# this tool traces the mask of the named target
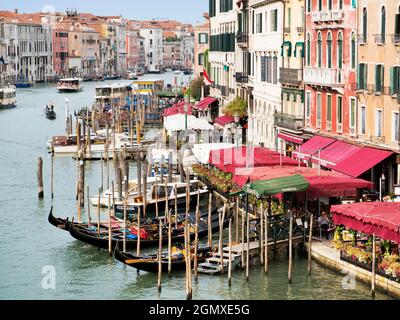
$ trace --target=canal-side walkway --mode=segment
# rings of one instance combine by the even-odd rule
[[[371,285],[372,272],[366,270],[344,261],[340,260],[340,251],[331,247],[331,242],[317,239],[313,239],[311,254],[313,259],[320,264],[346,276],[347,275],[351,276],[354,275],[356,279]],[[376,283],[375,281],[376,288],[381,290],[394,297],[400,298],[400,283],[398,283],[376,274]]]

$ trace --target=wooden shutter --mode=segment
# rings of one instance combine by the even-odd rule
[[[399,13],[395,15],[395,35],[400,35],[400,13]]]

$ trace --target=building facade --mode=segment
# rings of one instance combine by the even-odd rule
[[[69,51],[68,46],[69,42],[68,37],[68,29],[61,26],[55,26],[52,31],[53,33],[53,68],[56,75],[60,77],[67,77],[69,74]]]
[[[145,39],[144,42],[145,52],[146,68],[147,72],[154,73],[160,73],[163,65],[163,33],[162,29],[156,26],[152,26],[151,24],[143,23],[140,28],[140,35]]]
[[[195,77],[200,76],[203,72],[205,65],[205,60],[208,59],[209,43],[209,32],[210,24],[208,20],[206,23],[194,27],[194,73]],[[209,69],[208,72],[209,74]]]
[[[211,0],[209,9],[210,25],[210,36],[209,40],[210,44],[209,54],[210,74],[211,80],[214,82],[210,90],[210,95],[219,99],[220,111],[221,115],[223,112],[223,106],[234,99],[236,92],[236,82],[235,77],[236,69],[235,52],[236,42],[235,38],[237,15],[236,7],[233,0]]]
[[[278,139],[278,148],[283,151],[287,156],[291,156],[293,151],[304,141],[303,137],[304,117],[304,96],[303,71],[305,51],[304,44],[304,30],[305,24],[304,3],[296,0],[290,0],[285,3],[284,10],[283,40],[280,54],[282,58],[281,64],[279,70],[279,80],[281,87],[281,109],[274,114],[276,131]]]
[[[126,60],[127,70],[135,71],[135,72],[139,71],[144,70],[145,66],[145,59],[144,38],[140,34],[140,30],[132,27],[127,28],[127,38],[126,42],[127,52],[127,56]]]

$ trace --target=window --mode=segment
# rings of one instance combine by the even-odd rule
[[[262,33],[262,13],[260,13],[256,15],[256,33]]]
[[[318,11],[322,11],[322,0],[317,0],[318,2]]]
[[[390,69],[390,95],[399,95],[400,93],[400,66],[395,66]]]
[[[267,61],[267,57],[261,57],[261,81],[265,82],[267,80],[266,77],[266,69]]]
[[[311,43],[310,34],[307,34],[306,47],[306,53],[307,51],[306,60],[306,65],[309,66],[311,65],[311,53],[310,55],[311,47]]]
[[[338,61],[337,65],[338,69],[342,69],[343,65],[343,37],[341,31],[338,35],[337,45],[338,49]]]
[[[399,39],[400,31],[400,7],[399,5],[398,11],[399,12],[395,14],[395,22],[394,31],[394,35],[397,36],[397,40],[399,40],[398,37]]]
[[[154,45],[153,44],[153,39],[150,39],[150,46]]]
[[[320,69],[322,66],[322,37],[321,33],[318,33],[317,48],[317,64]]]
[[[399,140],[399,113],[397,112],[393,112],[392,115],[392,141],[394,142],[398,142]]]
[[[271,32],[277,32],[278,30],[278,11],[279,10],[275,9],[271,11]]]
[[[338,124],[342,124],[343,120],[343,109],[342,96],[338,96],[337,99],[337,122]]]
[[[203,66],[204,64],[204,54],[202,53],[198,55],[198,61],[200,62],[198,62],[200,66]]]
[[[326,118],[327,116],[326,120],[331,123],[332,119],[332,96],[328,94],[326,97],[327,97],[327,113]]]
[[[375,92],[380,93],[384,92],[383,91],[384,81],[384,66],[379,64],[375,66]]]
[[[277,84],[278,78],[278,59],[277,57],[273,57],[273,84]]]
[[[214,17],[216,14],[216,0],[209,0],[209,15],[210,17]]]
[[[255,13],[253,9],[252,14],[252,34],[255,34]]]
[[[288,15],[287,22],[287,26],[289,29],[290,31],[291,25],[291,8],[288,8]]]
[[[202,44],[207,44],[208,42],[208,34],[206,33],[200,33],[199,36],[199,43]]]
[[[310,13],[311,11],[311,0],[307,0],[307,7],[306,5],[307,9],[307,12]]]
[[[368,65],[364,63],[360,63],[359,65],[358,76],[358,90],[367,90],[367,83],[368,69]]]
[[[375,136],[378,137],[382,137],[382,110],[376,110],[375,127]]]
[[[321,117],[322,103],[322,95],[319,93],[317,93],[317,126],[320,126]]]
[[[330,33],[328,33],[327,42],[327,66],[328,68],[332,68],[332,34]]]
[[[306,113],[305,117],[308,118],[310,118],[311,106],[311,92],[306,92]]]
[[[355,120],[356,112],[356,98],[350,98],[350,128],[355,128],[355,124],[356,118]]]
[[[383,6],[381,9],[381,27],[380,25],[381,41],[383,43],[385,43],[386,24],[386,8]]]
[[[360,114],[361,121],[360,121],[361,123],[360,134],[365,135],[366,133],[366,108],[365,106],[361,106],[361,113],[360,111],[361,115]]]
[[[328,8],[328,10],[332,10],[332,4],[333,0],[327,0]]]
[[[343,8],[343,0],[339,0],[339,10],[342,10]],[[354,9],[355,8],[354,3],[356,0],[352,0],[353,4]]]
[[[363,30],[364,41],[366,41],[367,34],[368,28],[368,20],[367,22],[368,18],[367,9],[365,8],[363,8],[363,21],[362,23],[363,27],[362,31]]]
[[[354,32],[352,32],[351,35],[351,69],[355,69],[356,67],[356,41]]]

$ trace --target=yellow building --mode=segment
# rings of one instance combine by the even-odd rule
[[[357,83],[358,97],[358,139],[364,143],[380,148],[386,148],[396,152],[400,150],[399,146],[400,114],[400,0],[382,0],[378,1],[358,0],[358,79]],[[388,187],[392,189],[391,184],[400,182],[400,167],[397,171],[397,157],[388,164],[387,171],[390,180],[395,180],[389,182]]]

